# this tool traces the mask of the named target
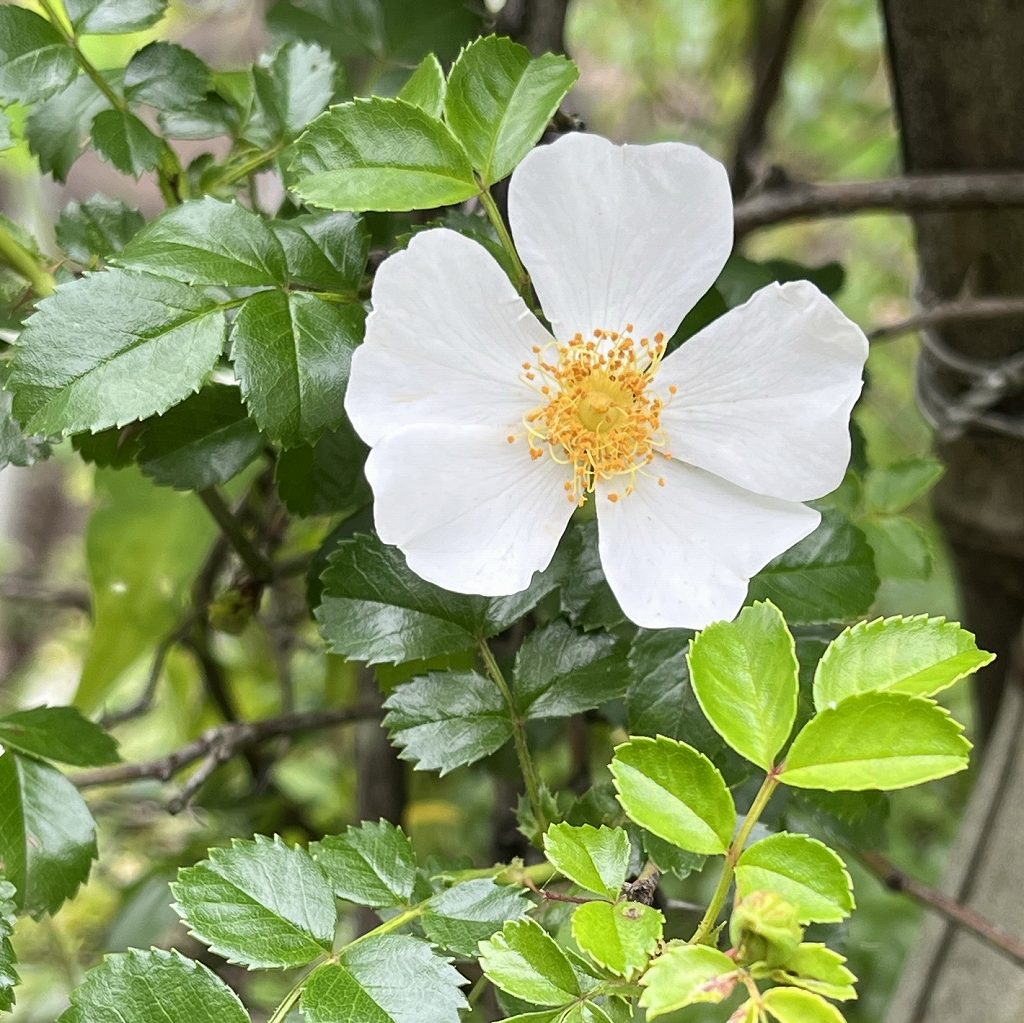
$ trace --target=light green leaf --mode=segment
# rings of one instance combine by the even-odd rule
[[[578,907],[573,916],[572,931],[574,939],[582,950],[601,966],[620,976],[629,977],[645,966],[662,938],[664,917],[657,909],[634,902],[624,901],[614,904],[602,901],[594,901]]]
[[[125,71],[124,85],[127,98],[136,103],[145,103],[160,110],[186,111],[203,103],[212,86],[210,69],[195,53],[179,45],[164,41],[155,41],[144,47],[133,55]]]
[[[945,709],[926,699],[893,692],[860,694],[848,698],[834,708],[826,708],[811,719],[794,740],[778,780],[802,788],[819,788],[831,791],[885,790],[909,787],[966,769],[971,745],[962,734],[963,728]]]
[[[676,940],[669,943],[640,980],[644,990],[639,1003],[646,1011],[649,1020],[696,1003],[718,1003],[729,995],[736,983],[737,969],[735,962],[718,950],[707,946],[685,944]]]
[[[480,964],[485,974],[495,986],[515,997],[537,1005],[554,1006],[563,1005],[581,996],[580,984],[571,964],[562,949],[534,920],[527,918],[519,921],[507,923],[499,934],[480,944]]]
[[[889,691],[930,697],[991,662],[996,655],[978,649],[974,635],[941,617],[919,615],[907,618],[900,616],[859,623],[847,629],[832,642],[818,663],[814,679],[814,704],[820,711],[858,693],[874,691]]]
[[[479,192],[469,159],[449,130],[439,121],[404,100],[372,98],[335,106],[315,120],[292,148],[289,175],[292,189],[306,204],[338,210],[366,210],[397,211],[427,209],[462,202]]]
[[[432,118],[440,118],[443,112],[446,87],[445,75],[435,54],[428,53],[406,81],[398,93],[397,98],[420,108]]]
[[[703,711],[716,730],[733,749],[766,771],[771,771],[776,756],[787,740],[796,718],[799,670],[794,640],[780,611],[770,601],[743,608],[734,622],[717,622],[704,629],[691,643],[688,659],[691,684]]]
[[[29,104],[47,97],[67,86],[77,74],[78,66],[73,50],[65,42],[55,27],[37,14],[22,7],[11,4],[0,6],[0,98]]]
[[[186,285],[153,276],[114,270],[92,274],[60,286],[53,296],[43,301],[19,338],[9,387],[15,392],[14,413],[29,432],[47,434],[95,432],[164,411],[197,390],[223,350],[224,315],[216,301]],[[76,342],[69,348],[68,337]]]
[[[269,226],[285,250],[289,280],[310,287],[356,297],[366,264],[369,247],[369,233],[361,219],[349,213],[321,213],[298,216],[288,220],[270,222]]]
[[[0,718],[0,746],[18,750],[32,756],[75,766],[88,767],[110,764],[120,760],[116,742],[102,727],[87,719],[74,707],[61,706],[57,707],[38,707],[9,714]]]
[[[326,963],[317,968],[304,986],[300,1004],[303,1017],[309,1023],[337,1023],[344,1020],[361,1023],[458,1023],[460,1011],[468,1006],[460,987],[467,982],[448,960],[436,954],[427,943],[411,936],[384,934],[367,940],[346,951],[338,963]]]
[[[475,169],[480,172],[485,184],[489,185],[505,177],[538,141],[561,101],[577,80],[579,72],[574,63],[562,56],[549,53],[533,59],[526,48],[506,38],[492,36],[476,40],[465,48],[451,69],[445,101],[445,117],[452,130],[466,148]]]
[[[319,864],[338,898],[375,908],[404,906],[408,904],[416,882],[416,859],[411,843],[400,827],[381,819],[378,823],[364,822],[357,827],[349,827],[344,835],[330,836],[310,845],[310,853]]]
[[[38,157],[40,169],[43,173],[52,173],[56,181],[65,181],[71,167],[82,153],[92,120],[98,112],[110,106],[108,100],[93,81],[85,74],[73,79],[67,87],[34,106],[26,122],[25,131],[31,151]],[[0,12],[19,9],[5,5]]]
[[[842,1001],[855,999],[857,995],[853,985],[856,981],[855,975],[845,966],[846,958],[821,943],[803,943],[786,964],[785,969],[771,972],[771,979],[777,982],[800,987],[827,998]]]
[[[764,839],[748,847],[740,857],[736,870],[737,897],[741,900],[754,891],[772,891],[798,908],[800,924],[838,922],[850,915],[855,906],[851,879],[841,858],[823,843],[808,836],[783,832]]]
[[[73,200],[62,211],[55,228],[57,241],[71,259],[84,266],[95,268],[98,261],[117,254],[143,226],[144,220],[140,212],[127,206],[123,201],[97,195],[81,202]]]
[[[474,959],[480,942],[490,938],[508,921],[517,920],[533,907],[521,889],[500,885],[488,878],[479,878],[459,884],[433,897],[421,920],[424,932],[434,944],[463,958]]]
[[[631,849],[628,834],[622,828],[594,827],[588,824],[576,827],[566,823],[553,824],[544,836],[544,852],[550,862],[559,872],[584,889],[617,900],[628,873]]]
[[[617,747],[610,768],[622,806],[631,819],[656,835],[688,851],[707,854],[720,854],[726,851],[734,831],[736,811],[732,798],[721,774],[705,756],[686,744],[662,736],[656,738],[638,737]]]
[[[127,111],[109,108],[98,113],[92,123],[91,134],[94,147],[99,154],[117,169],[138,179],[142,174],[157,167],[164,152],[164,142],[152,132],[140,118]]]
[[[35,915],[52,914],[75,893],[88,876],[92,861],[97,855],[95,823],[86,805],[72,783],[54,768],[31,757],[23,757],[9,748],[0,752],[0,861],[3,866],[3,877],[16,888],[15,902],[19,911]]]
[[[779,987],[765,992],[762,999],[762,1005],[778,1023],[844,1023],[844,1018],[839,1010],[818,995],[811,992],[797,989]]]
[[[208,859],[178,872],[178,881],[171,886],[176,902],[174,908],[194,936],[230,962],[253,968],[287,968],[308,964],[332,949],[336,920],[334,896],[322,871],[303,849],[287,847],[279,838],[269,839],[258,835],[254,841],[234,840],[231,847],[210,849]]]
[[[418,770],[438,771],[442,776],[455,768],[472,763],[496,751],[512,737],[512,727],[508,711],[501,694],[492,680],[471,671],[451,671],[423,676],[397,688],[384,704],[388,712],[383,723],[389,730],[392,741],[401,748],[400,758],[414,762]]]
[[[864,482],[864,495],[869,511],[882,514],[894,514],[902,511],[926,493],[943,476],[944,468],[941,462],[930,458],[910,460],[883,467],[874,467],[868,470]]]
[[[249,1016],[236,995],[208,968],[173,951],[153,949],[147,952],[131,949],[125,953],[107,956],[102,963],[87,974],[85,980],[71,995],[71,1006],[58,1018],[58,1023],[156,1023],[167,1020],[184,1021],[191,1023],[249,1023]]]
[[[873,550],[878,573],[883,578],[910,579],[927,579],[932,572],[933,559],[931,543],[927,534],[917,523],[904,516],[897,515],[861,520],[859,524]]]
[[[223,202],[207,196],[172,209],[146,227],[125,248],[117,262],[126,267],[171,278],[190,284],[222,286],[248,286],[271,285],[284,281],[288,273],[285,252],[277,238],[263,219],[234,202]]]
[[[848,619],[867,612],[874,599],[879,583],[872,552],[863,533],[835,509],[825,509],[818,529],[770,563],[751,582],[747,600],[768,599],[778,607],[791,625]]]
[[[167,6],[167,0],[64,0],[66,11],[78,34],[120,34],[141,30],[154,24],[162,18]]]
[[[247,406],[263,433],[287,448],[306,442],[315,442],[325,430],[338,426],[344,419],[343,401],[353,352],[362,338],[365,312],[362,306],[354,303],[333,303],[306,292],[286,292],[275,289],[257,293],[245,301],[235,320],[231,334],[232,358]]]

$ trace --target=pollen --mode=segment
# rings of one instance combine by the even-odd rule
[[[541,402],[523,417],[533,460],[546,455],[571,469],[572,479],[565,486],[568,501],[581,506],[598,485],[624,477],[621,492],[608,492],[608,500],[614,503],[633,494],[638,476],[652,475],[644,469],[668,446],[660,420],[667,401],[651,392],[651,384],[665,354],[664,334],[636,340],[629,324],[624,332],[602,328],[593,329],[590,339],[577,334],[567,342],[550,342],[522,376],[528,382],[541,378],[534,387]]]

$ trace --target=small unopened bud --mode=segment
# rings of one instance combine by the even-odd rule
[[[746,964],[763,962],[770,968],[782,967],[794,955],[803,938],[803,931],[798,918],[798,908],[772,891],[758,891],[750,894],[736,905],[730,923],[730,938],[737,951],[737,961]]]

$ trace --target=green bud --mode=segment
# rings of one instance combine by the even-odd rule
[[[737,951],[737,961],[746,964],[763,962],[771,968],[781,967],[795,954],[803,938],[804,929],[800,926],[797,907],[771,891],[755,891],[735,905],[730,924],[730,938]]]

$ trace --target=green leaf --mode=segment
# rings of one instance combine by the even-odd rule
[[[559,872],[582,888],[614,900],[619,897],[629,869],[631,849],[628,834],[622,828],[594,827],[590,825],[575,827],[567,823],[553,824],[544,836],[544,852],[550,862]]]
[[[125,953],[107,956],[102,963],[87,973],[85,980],[71,995],[71,1006],[58,1018],[58,1023],[155,1023],[162,1020],[187,1021],[191,1023],[249,1023],[249,1016],[236,995],[208,968],[173,951],[154,949],[147,952],[131,949]]]
[[[0,818],[0,857],[5,877],[16,889],[17,910],[35,915],[52,914],[75,893],[88,876],[92,861],[97,855],[95,823],[86,805],[72,783],[54,768],[31,757],[24,757],[11,750],[4,750],[0,755],[0,807],[5,808]]]
[[[360,304],[329,302],[307,292],[262,291],[247,299],[237,315],[231,333],[232,358],[247,406],[264,434],[286,447],[316,441],[325,430],[338,426],[344,419],[343,401],[353,351],[362,338],[365,312]]]
[[[931,574],[933,559],[931,543],[925,531],[912,520],[904,516],[887,516],[873,519],[862,520],[859,524],[873,550],[878,574],[884,578],[909,579],[927,579]]]
[[[762,1005],[778,1023],[844,1023],[844,1018],[838,1009],[813,992],[796,989],[779,987],[765,992],[762,999]]]
[[[372,98],[335,106],[315,120],[292,148],[289,175],[292,189],[306,204],[338,210],[369,210],[392,211],[431,209],[464,201],[479,192],[467,154],[443,123],[403,100]]]
[[[638,737],[617,747],[610,768],[621,805],[631,819],[656,835],[688,851],[707,854],[723,854],[730,843],[735,824],[736,811],[732,798],[721,774],[705,756],[686,744],[661,736],[656,738]]]
[[[720,1002],[731,993],[736,981],[737,969],[735,962],[717,949],[701,945],[691,945],[675,941],[669,943],[641,979],[640,983],[644,990],[639,1002],[650,1020],[693,1004]]]
[[[600,560],[596,521],[585,521],[571,524],[563,542],[569,564],[561,590],[561,607],[571,622],[584,629],[611,628],[624,623],[626,619],[605,578]]]
[[[398,549],[384,545],[375,536],[359,535],[338,545],[323,575],[323,600],[316,612],[321,632],[331,651],[366,663],[399,663],[456,652],[472,646],[477,639],[495,635],[515,622],[558,584],[554,571],[538,574],[528,589],[509,597],[489,598],[453,594],[423,580],[410,571]]]
[[[919,615],[907,618],[900,616],[859,623],[847,629],[832,642],[818,663],[814,679],[814,705],[821,710],[858,693],[876,691],[889,691],[929,697],[994,661],[995,655],[977,648],[974,635],[941,617]]]
[[[12,126],[10,118],[5,111],[0,110],[0,152],[4,152],[13,147],[17,142],[12,130]]]
[[[736,870],[737,898],[742,899],[754,891],[772,891],[799,909],[799,921],[804,924],[815,922],[829,923],[838,922],[850,915],[855,905],[850,877],[842,860],[835,852],[819,841],[808,836],[782,832],[757,842],[746,849],[739,859]]]
[[[820,526],[809,536],[775,559],[751,581],[748,600],[769,599],[780,609],[790,625],[848,619],[867,612],[873,602],[879,581],[876,573],[871,549],[863,533],[835,509],[824,509]]]
[[[581,993],[580,983],[570,962],[561,948],[534,920],[528,918],[506,924],[500,933],[480,944],[480,965],[486,975],[495,986],[515,997],[537,1005],[548,1006],[563,1005],[579,997]]]
[[[14,990],[21,981],[16,969],[17,957],[10,939],[14,931],[16,907],[15,903],[16,889],[0,875],[0,1011],[10,1011],[15,1003]]]
[[[285,250],[289,280],[314,288],[356,297],[366,264],[369,248],[369,233],[361,219],[349,213],[321,213],[297,216],[289,220],[271,222],[269,226]]]
[[[787,962],[784,970],[774,971],[770,976],[774,981],[800,987],[827,998],[841,1001],[855,999],[857,995],[853,986],[857,977],[845,966],[846,958],[821,943],[803,943]]]
[[[357,508],[370,502],[370,491],[362,471],[369,450],[357,435],[346,417],[337,429],[326,431],[314,445],[302,445],[280,452],[275,469],[275,480],[280,497],[292,514],[300,516],[325,515]]]
[[[51,446],[40,436],[27,436],[12,413],[14,397],[8,390],[0,390],[0,469],[12,464],[18,466],[27,467],[50,456]],[[6,383],[7,373],[0,371],[0,383]]]
[[[778,780],[792,786],[833,791],[886,790],[907,787],[966,770],[971,744],[962,736],[963,727],[933,701],[900,693],[860,693],[820,712],[796,735]]]
[[[92,123],[91,134],[94,147],[99,154],[117,169],[138,179],[142,174],[157,167],[164,152],[164,143],[136,116],[128,111],[109,109],[98,113]]]
[[[628,682],[625,645],[608,633],[581,634],[563,621],[557,620],[529,634],[517,653],[514,675],[514,692],[520,713],[531,719],[568,716],[593,708],[624,695]]]
[[[574,63],[564,57],[549,53],[533,59],[525,47],[504,38],[490,36],[473,42],[463,50],[450,71],[444,106],[447,122],[468,153],[475,169],[480,172],[486,186],[506,177],[538,141],[563,98],[576,82],[579,73]]]
[[[29,104],[45,98],[66,87],[78,73],[78,66],[73,50],[65,42],[56,28],[43,18],[29,10],[15,5],[5,5],[0,8],[0,98]]]
[[[421,920],[424,932],[433,943],[463,958],[475,959],[480,941],[491,938],[507,921],[520,919],[533,905],[526,899],[522,890],[497,884],[489,878],[479,878],[459,884],[433,897]]]
[[[119,253],[144,225],[144,220],[140,212],[126,205],[123,201],[98,195],[80,202],[73,199],[62,211],[55,228],[58,243],[71,259],[84,266],[94,268],[99,261]]]
[[[455,768],[472,763],[496,751],[512,737],[512,728],[507,707],[494,682],[473,671],[451,671],[423,676],[397,688],[384,705],[389,712],[382,723],[388,728],[393,743],[401,748],[401,759],[413,762],[418,770],[438,771],[442,776]]]
[[[95,114],[109,106],[109,102],[94,82],[86,74],[73,79],[66,88],[34,106],[27,120],[25,130],[31,151],[38,157],[40,169],[43,173],[52,173],[56,181],[65,181],[71,167],[82,153]],[[7,6],[0,8],[0,12],[21,9]]]
[[[207,196],[181,205],[169,211],[141,231],[125,248],[118,261],[123,266],[191,284],[219,286],[248,286],[271,285],[285,281],[287,273],[286,257],[280,242],[261,217],[233,202],[223,202]]]
[[[297,135],[327,107],[333,97],[338,70],[329,53],[320,46],[312,43],[289,42],[280,48],[266,68],[257,67],[254,72],[254,82],[261,109],[255,134],[246,133],[257,144],[268,145]]]
[[[120,34],[141,30],[154,24],[162,18],[167,6],[167,0],[65,0],[65,8],[77,34]]]
[[[429,52],[412,73],[397,94],[397,98],[418,107],[431,117],[437,119],[442,116],[446,89],[445,76],[437,56]]]
[[[330,836],[310,845],[310,851],[323,870],[337,897],[352,902],[377,908],[404,906],[408,904],[416,882],[416,859],[411,843],[400,827],[383,820],[376,823],[364,821],[359,827],[349,827],[344,835]]]
[[[715,729],[733,749],[766,771],[772,770],[776,756],[788,738],[796,718],[798,691],[798,665],[794,640],[779,609],[769,601],[743,609],[734,622],[717,622],[704,629],[691,643],[688,660],[691,684],[703,711]]]
[[[14,413],[30,433],[54,434],[98,431],[160,413],[197,390],[223,350],[224,316],[216,301],[186,285],[153,276],[114,270],[91,274],[61,286],[53,296],[43,301],[19,338],[9,387],[15,392]],[[70,336],[76,340],[73,349],[67,344]]]
[[[460,1011],[468,1006],[460,986],[468,982],[450,965],[450,961],[437,955],[426,942],[409,936],[385,934],[367,940],[346,951],[338,963],[326,963],[317,968],[304,986],[300,1005],[303,1017],[309,1023],[338,1023],[343,1020],[364,1023],[458,1023]]]
[[[573,938],[582,950],[601,966],[620,976],[629,976],[645,966],[661,940],[663,931],[664,917],[657,909],[634,902],[624,901],[614,904],[602,901],[594,901],[578,907],[573,916],[572,929]]]
[[[102,727],[83,717],[75,707],[57,707],[38,707],[9,714],[0,718],[0,746],[15,749],[32,756],[80,767],[100,766],[120,761],[116,742]]]
[[[875,467],[868,470],[864,480],[864,495],[869,511],[876,513],[889,514],[901,512],[929,491],[945,472],[942,462],[929,458],[910,460],[884,467]]]
[[[308,964],[331,950],[337,920],[333,892],[319,867],[303,849],[287,847],[279,838],[269,839],[258,835],[254,841],[234,840],[231,847],[210,849],[209,859],[179,871],[177,882],[171,885],[176,911],[194,936],[230,962],[253,968],[287,968]]]
[[[164,41],[155,41],[142,48],[133,55],[125,71],[124,84],[126,97],[132,102],[148,104],[159,110],[184,111],[202,104],[212,86],[210,68],[190,50],[176,44]]]

